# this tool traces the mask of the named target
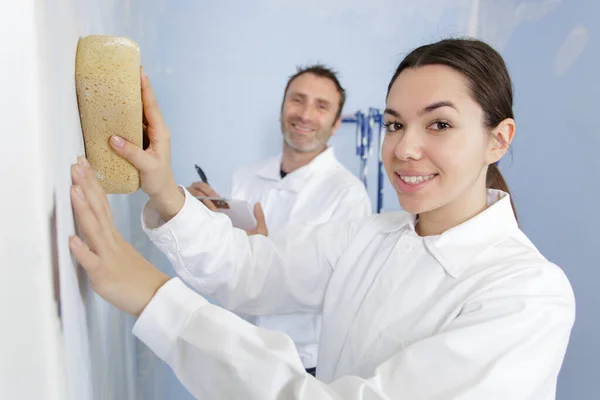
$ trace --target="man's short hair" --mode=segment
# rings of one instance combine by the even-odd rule
[[[321,64],[315,64],[310,66],[298,67],[296,73],[289,78],[284,93],[284,100],[282,104],[282,109],[290,84],[298,77],[304,74],[309,73],[313,74],[317,76],[331,80],[335,85],[340,97],[339,104],[339,108],[336,114],[335,120],[337,120],[341,115],[346,98],[346,94],[345,90],[341,85],[338,79],[336,71]]]

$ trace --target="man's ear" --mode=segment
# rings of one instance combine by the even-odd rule
[[[341,126],[342,120],[342,116],[340,115],[334,124],[332,128],[332,131],[331,136],[333,136],[339,128]]]
[[[493,129],[491,133],[492,139],[489,144],[487,157],[486,161],[490,164],[497,162],[501,159],[509,148],[515,134],[516,126],[514,119],[508,118],[499,123],[497,127]]]

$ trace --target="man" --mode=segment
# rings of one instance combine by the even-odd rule
[[[283,140],[283,152],[278,156],[237,170],[233,178],[231,198],[247,200],[250,204],[258,203],[261,207],[255,207],[255,212],[264,212],[268,234],[272,236],[292,227],[304,226],[308,227],[343,218],[357,218],[371,214],[371,204],[365,188],[361,181],[337,161],[332,148],[326,143],[340,126],[342,109],[345,102],[345,92],[333,71],[321,65],[314,65],[298,70],[288,81],[284,94],[280,117]],[[285,332],[292,338],[306,370],[314,375],[316,367],[321,318],[318,314],[299,314],[253,317],[250,321],[263,328]],[[188,189],[194,196],[218,196],[206,183],[195,182]],[[258,229],[248,234],[267,234],[266,230]],[[208,207],[216,210],[210,202],[204,202]]]

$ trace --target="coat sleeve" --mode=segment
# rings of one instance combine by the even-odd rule
[[[349,240],[353,225],[351,221],[312,226],[299,225],[286,231],[282,234],[268,237],[257,235],[248,236],[245,231],[233,227],[228,217],[222,214],[212,212],[183,188],[186,195],[185,203],[181,211],[167,223],[160,221],[155,211],[146,205],[142,213],[142,225],[150,240],[167,256],[178,276],[194,289],[203,294],[214,298],[227,309],[250,315],[270,315],[303,311],[321,311],[326,288],[337,260]]]
[[[134,334],[171,366],[177,376],[192,394],[200,399],[254,399],[339,400],[502,399],[548,400],[554,398],[557,377],[566,349],[574,319],[574,301],[570,287],[563,279],[540,283],[548,290],[534,291],[527,282],[531,277],[524,276],[488,290],[467,301],[461,313],[436,334],[412,344],[392,354],[376,368],[371,377],[345,376],[331,383],[321,382],[305,372],[292,341],[284,334],[255,327],[230,312],[209,303],[176,279],[171,280],[157,292],[134,326]]]

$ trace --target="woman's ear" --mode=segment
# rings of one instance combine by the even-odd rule
[[[508,118],[499,123],[498,126],[492,130],[491,135],[492,137],[489,143],[488,152],[486,161],[490,164],[497,162],[502,158],[510,146],[515,134],[516,128],[515,122],[512,118]]]

